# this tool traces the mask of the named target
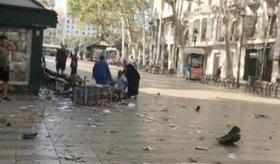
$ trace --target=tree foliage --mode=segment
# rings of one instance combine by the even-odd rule
[[[142,19],[144,15],[142,13],[150,7],[148,0],[89,0],[68,0],[69,13],[71,17],[80,19],[84,23],[91,24],[97,27],[99,31],[98,31],[102,36],[114,35],[115,32],[119,33],[121,28],[121,21],[124,21],[126,32],[128,39],[128,44],[130,48],[136,45],[140,38],[139,36],[139,32],[143,27],[143,23]]]

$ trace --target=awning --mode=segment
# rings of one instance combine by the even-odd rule
[[[58,21],[57,20],[57,14],[55,11],[44,8],[44,6],[34,0],[0,0],[0,26],[13,27],[35,27],[44,28],[51,27],[55,28]]]
[[[202,48],[186,48],[184,52],[184,54],[188,55],[191,54],[197,54],[206,55],[206,51]]]

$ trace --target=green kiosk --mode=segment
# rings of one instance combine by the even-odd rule
[[[16,55],[10,58],[10,80],[9,84],[19,86],[25,86],[34,94],[38,93],[43,73],[41,64],[42,52],[43,30],[49,27],[55,28],[57,23],[57,14],[55,11],[46,9],[43,5],[34,0],[0,0],[0,35],[6,35],[10,41],[12,41],[16,47]]]

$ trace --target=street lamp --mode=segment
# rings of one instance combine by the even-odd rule
[[[193,37],[194,46],[195,48],[196,44],[198,32],[197,28],[195,28],[193,32]]]

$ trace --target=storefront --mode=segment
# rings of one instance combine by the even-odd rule
[[[45,9],[41,4],[33,0],[12,1],[8,0],[2,0],[0,3],[0,35],[6,35],[11,42],[16,46],[16,56],[10,56],[10,84],[18,86],[25,86],[34,93],[37,93],[39,89],[42,75],[41,59],[42,55],[42,50],[43,30],[48,27],[56,27],[57,21],[57,15],[54,11]]]
[[[262,74],[262,79],[260,80],[267,81],[271,82],[272,68],[272,64],[273,64],[270,54],[272,44],[268,44],[264,54],[264,45],[262,44],[255,44],[249,45],[249,43],[246,47],[245,58],[244,75],[243,79],[247,81],[250,76],[253,77],[260,77],[260,74]]]

